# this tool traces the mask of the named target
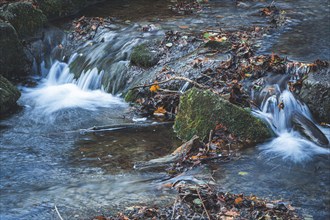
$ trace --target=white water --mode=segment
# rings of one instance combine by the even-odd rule
[[[307,106],[296,99],[291,92],[287,90],[281,92],[278,85],[268,87],[268,95],[271,93],[270,97],[265,96],[261,106],[261,110],[254,111],[254,114],[267,122],[277,137],[267,143],[263,144],[259,146],[264,156],[265,154],[268,158],[281,157],[286,160],[290,160],[298,163],[304,161],[310,160],[315,155],[326,154],[330,154],[330,150],[319,146],[303,137],[299,132],[294,130],[291,123],[291,118],[294,111],[301,114],[310,120],[313,121],[311,114]],[[319,127],[329,140],[330,134],[330,129]],[[282,108],[278,107],[281,103],[285,106]]]
[[[101,84],[101,80],[103,75],[103,71],[99,72],[97,67],[82,73],[79,79],[74,79],[74,75],[70,71],[68,64],[57,61],[56,60],[50,69],[46,78],[42,80],[37,88],[23,88],[22,98],[26,103],[25,105],[36,109],[38,113],[42,113],[44,115],[49,115],[63,109],[78,108],[93,110],[100,107],[122,106],[126,105],[123,100],[104,91]]]

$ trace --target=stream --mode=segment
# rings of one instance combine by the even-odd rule
[[[96,16],[113,16],[127,22],[119,22],[111,29],[101,31],[95,38],[95,42],[103,38],[106,43],[102,45],[97,44],[90,46],[89,41],[71,53],[68,61],[50,57],[41,64],[41,73],[31,77],[36,86],[19,85],[22,95],[19,101],[22,110],[0,121],[0,220],[33,219],[59,219],[54,207],[57,207],[64,219],[89,219],[93,216],[115,214],[117,210],[136,204],[154,204],[163,205],[174,201],[176,194],[170,189],[160,187],[167,175],[161,170],[133,170],[134,162],[145,161],[167,155],[179,146],[181,142],[175,138],[170,125],[131,116],[129,104],[124,102],[120,95],[125,88],[121,78],[129,62],[128,57],[133,47],[144,41],[161,37],[167,30],[176,29],[181,25],[188,25],[191,32],[221,26],[225,29],[238,29],[245,26],[266,26],[265,21],[261,20],[257,10],[271,2],[257,1],[244,1],[238,8],[232,0],[218,1],[210,1],[210,6],[200,13],[187,16],[178,16],[167,10],[168,6],[161,0],[156,0],[151,4],[148,0],[126,1],[115,0],[93,6],[77,15]],[[206,169],[212,172],[217,184],[221,190],[258,196],[275,200],[281,199],[292,203],[305,218],[322,220],[330,218],[330,151],[308,143],[306,148],[302,142],[302,137],[294,134],[286,127],[285,132],[279,131],[278,137],[269,142],[243,151],[241,159],[225,164],[213,164]],[[277,6],[286,10],[289,18],[288,24],[268,36],[263,41],[258,54],[274,52],[285,55],[291,60],[310,61],[317,59],[330,60],[329,2],[325,0],[299,0],[294,2],[284,0],[275,2]],[[62,21],[47,32],[50,41],[65,44],[65,34],[61,29],[66,21]],[[133,123],[139,126],[115,130],[88,132],[84,131],[89,127]],[[141,33],[140,27],[152,23],[158,28],[150,33]],[[75,63],[76,70],[84,66],[79,79],[74,79],[71,69]],[[107,74],[112,80],[108,88],[102,84],[102,77]],[[330,139],[330,129],[321,128],[322,132]],[[294,146],[291,150],[283,149],[282,145],[288,143]],[[60,33],[60,40],[55,40],[53,30]],[[112,70],[110,75],[103,70],[99,66]],[[111,64],[103,61],[111,55]],[[206,170],[196,170],[197,174]]]

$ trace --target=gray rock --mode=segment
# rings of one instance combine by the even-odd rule
[[[16,102],[19,98],[20,97],[20,93],[18,89],[9,82],[6,78],[1,75],[0,76],[0,114],[2,114],[6,113],[14,107],[16,106]]]
[[[300,133],[308,139],[315,143],[319,145],[324,146],[330,147],[329,145],[329,141],[327,138],[318,127],[316,127],[314,123],[298,112],[294,112],[292,118],[292,122],[294,126],[294,128],[300,131]]]
[[[270,131],[264,122],[252,115],[249,111],[235,105],[234,105],[208,90],[204,91],[193,88],[185,93],[180,99],[179,109],[176,118],[174,126],[175,131],[181,139],[188,140],[194,135],[197,135],[204,139],[209,135],[210,130],[214,129],[217,124],[221,124],[227,128],[227,130],[244,142],[252,144],[262,142],[271,137]]]
[[[32,63],[28,58],[24,52],[24,49],[13,26],[7,22],[0,19],[0,73],[7,77],[11,77],[25,74],[31,69]]]
[[[316,120],[320,122],[330,123],[330,68],[326,68],[318,72],[314,72],[310,73],[307,79],[303,81],[303,85],[299,95],[303,102],[307,104]]]

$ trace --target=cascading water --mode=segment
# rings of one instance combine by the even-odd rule
[[[101,83],[101,79],[103,75],[102,71],[100,72],[95,68],[82,73],[79,79],[74,79],[74,74],[70,73],[70,70],[68,64],[56,61],[52,66],[48,74],[47,78],[43,79],[39,86],[37,88],[29,89],[24,89],[23,96],[24,98],[29,104],[34,103],[35,108],[46,114],[50,114],[62,109],[75,108],[79,108],[93,110],[98,107],[109,107],[113,105],[126,105],[119,98],[105,92],[102,88]]]
[[[311,159],[312,156],[318,154],[329,154],[330,150],[320,146],[309,139],[323,140],[322,144],[329,146],[329,131],[330,129],[322,128],[314,123],[310,112],[307,106],[296,99],[292,93],[288,90],[281,91],[279,85],[273,85],[265,88],[264,98],[262,102],[260,110],[255,110],[254,114],[267,122],[276,136],[273,140],[268,143],[261,145],[260,147],[264,154],[271,155],[275,157],[279,156],[280,157],[291,160],[295,162],[300,162]],[[305,135],[297,129],[295,125],[297,116],[305,122],[307,121],[311,127],[309,128],[315,132],[305,132]]]

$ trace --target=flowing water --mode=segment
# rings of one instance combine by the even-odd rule
[[[229,30],[245,26],[262,26],[267,24],[259,16],[258,10],[269,3],[263,1],[243,2],[237,7],[233,1],[210,1],[211,7],[196,15],[184,16],[173,16],[159,0],[150,5],[147,0],[134,1],[126,0],[123,4],[113,1],[97,5],[84,13],[91,16],[115,16],[131,22],[123,23],[119,22],[95,36],[94,41],[88,41],[67,57],[53,49],[38,68],[41,74],[33,79],[38,85],[34,87],[21,86],[22,96],[18,102],[23,107],[21,111],[0,121],[1,178],[0,185],[0,219],[57,219],[55,205],[65,219],[84,219],[137,203],[163,204],[174,199],[171,191],[160,188],[159,184],[166,175],[159,171],[132,171],[134,162],[152,159],[168,154],[179,145],[168,125],[156,125],[144,119],[136,119],[129,117],[129,106],[118,95],[125,89],[127,77],[126,72],[129,54],[134,46],[148,39],[156,39],[170,29],[179,29],[179,25],[187,25],[192,32],[220,26]],[[290,124],[286,124],[292,116],[291,110],[297,111],[309,120],[313,121],[306,106],[294,99],[290,92],[278,89],[278,95],[265,98],[258,115],[268,121],[276,136],[273,140],[258,147],[244,152],[241,160],[226,164],[220,164],[214,167],[216,180],[222,189],[239,193],[243,192],[274,199],[288,200],[301,209],[301,213],[311,215],[316,219],[329,219],[329,186],[330,182],[329,151],[306,139]],[[287,28],[280,30],[280,34],[270,35],[266,40],[266,46],[260,49],[260,53],[276,51],[296,59],[307,60],[318,58],[329,59],[328,23],[329,19],[329,6],[327,1],[280,1],[275,3],[287,10],[292,18]],[[125,129],[88,132],[84,129],[97,126],[133,123],[144,125]],[[66,44],[64,33],[60,34],[58,38],[46,33],[49,45]],[[141,33],[141,26],[153,23],[157,28],[153,32]],[[280,111],[277,106],[283,100],[285,107]],[[329,129],[321,129],[329,138]],[[239,175],[240,170],[248,173],[243,176]],[[103,83],[104,78],[110,79],[108,84]],[[140,16],[149,11],[148,15]]]

